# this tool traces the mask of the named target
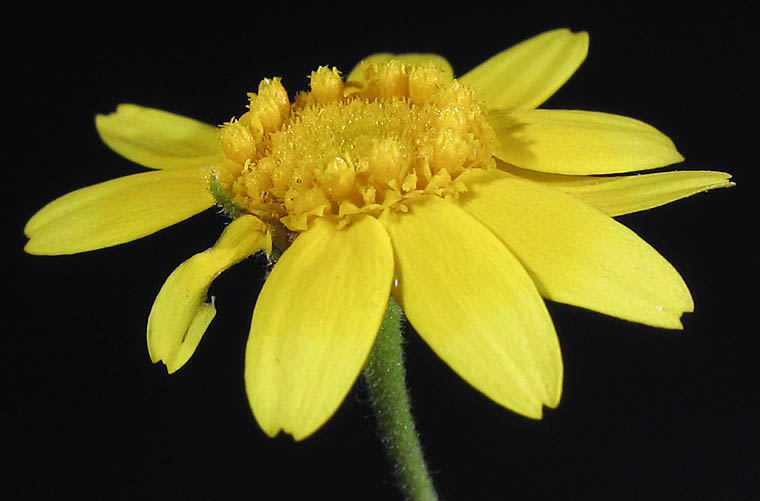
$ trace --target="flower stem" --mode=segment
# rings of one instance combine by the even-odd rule
[[[400,487],[406,499],[416,501],[429,501],[438,499],[423,456],[419,439],[410,408],[410,401],[406,386],[401,333],[403,322],[403,312],[399,304],[391,297],[375,346],[363,371],[363,376],[369,391],[380,434],[386,446],[389,459],[393,464]]]

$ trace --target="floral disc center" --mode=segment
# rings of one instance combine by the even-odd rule
[[[364,64],[362,82],[344,81],[336,68],[321,67],[311,74],[311,91],[298,94],[292,103],[279,79],[263,79],[256,93],[250,93],[249,111],[239,118],[223,125],[219,134],[226,160],[215,166],[216,181],[237,206],[268,221],[278,220],[291,231],[304,231],[315,217],[333,215],[344,221],[352,214],[377,214],[384,208],[406,209],[403,201],[426,194],[442,196],[455,195],[467,189],[457,178],[463,173],[474,168],[489,168],[493,166],[492,152],[496,139],[472,91],[447,75],[431,63],[414,66],[393,61]]]

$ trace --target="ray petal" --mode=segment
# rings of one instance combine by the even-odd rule
[[[388,301],[393,274],[393,257],[388,235],[374,217],[361,216],[346,228],[339,229],[335,223],[323,218],[315,220],[312,227],[300,234],[279,260],[265,283],[255,307],[246,354],[245,382],[248,396],[255,417],[262,429],[272,437],[282,430],[301,440],[316,431],[337,409],[356,380],[374,344]]]
[[[218,138],[218,128],[187,117],[156,109],[130,104],[120,104],[115,112],[105,115],[100,114],[95,117],[96,128],[102,139],[109,147],[124,157],[143,166],[155,169],[163,169],[183,167],[202,167],[212,165],[220,161],[223,157]]]
[[[449,366],[474,387],[499,404],[528,417],[542,417],[542,405],[556,406],[560,399],[562,380],[562,365],[560,349],[551,319],[531,279],[509,250],[485,227],[453,203],[436,197],[431,197],[420,203],[409,204],[409,213],[402,214],[386,211],[380,218],[391,236],[395,255],[399,285],[394,294],[398,297],[411,324],[428,344]]]
[[[173,373],[184,365],[193,354],[216,312],[213,300],[206,302],[207,292],[213,280],[224,271],[252,254],[261,250],[271,253],[271,236],[266,225],[254,215],[244,215],[231,222],[213,247],[192,257],[184,262],[171,273],[160,290],[154,302],[148,319],[147,332],[148,347],[151,359],[154,363],[160,361],[164,362],[169,373]]]
[[[557,29],[540,34],[518,44],[492,57],[459,78],[462,83],[474,89],[480,99],[484,100],[489,109],[504,109],[513,110],[532,109],[541,105],[567,81],[586,58],[589,40],[586,32],[574,33],[567,29]]]
[[[674,329],[682,328],[680,318],[683,313],[693,311],[693,302],[686,284],[670,263],[632,231],[601,212],[562,192],[534,182],[515,178],[494,170],[472,178],[468,184],[470,190],[460,198],[461,206],[494,232],[512,251],[530,273],[543,296],[552,300],[578,306],[628,320],[655,326]]]
[[[184,168],[141,173],[114,179],[71,192],[47,204],[30,219],[23,230],[30,239],[24,249],[27,253],[48,255],[71,254],[108,247],[138,239],[184,220],[212,206],[215,200],[208,190],[208,168]]]
[[[709,190],[734,186],[730,180],[731,174],[718,171],[675,171],[619,176],[591,176],[554,174],[522,169],[500,162],[499,166],[500,170],[516,176],[546,185],[571,195],[612,217],[655,208]]]
[[[505,162],[525,169],[569,175],[608,174],[652,169],[683,161],[682,157],[668,137],[650,125],[635,119],[619,115],[578,110],[542,110],[490,113],[488,119],[500,140],[500,144],[494,155]]]

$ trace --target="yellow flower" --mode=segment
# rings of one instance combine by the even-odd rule
[[[26,251],[35,254],[69,254],[107,247],[143,237],[218,204],[235,217],[214,246],[182,263],[168,278],[155,300],[147,326],[150,357],[174,372],[189,360],[215,314],[214,304],[205,301],[213,278],[256,251],[284,251],[266,280],[255,306],[246,353],[245,384],[253,412],[263,431],[272,436],[283,430],[300,440],[317,430],[336,410],[352,386],[371,350],[391,293],[399,300],[412,326],[453,370],[492,400],[527,417],[541,418],[543,406],[556,407],[560,399],[563,369],[558,340],[542,297],[653,326],[681,329],[680,315],[694,308],[689,290],[675,269],[649,245],[611,217],[648,209],[712,188],[730,186],[728,173],[702,171],[662,172],[645,175],[594,176],[654,169],[684,160],[668,137],[649,125],[627,117],[588,111],[536,109],[570,77],[587,55],[588,35],[560,29],[536,36],[497,55],[456,80],[446,59],[428,54],[375,54],[362,62],[344,79],[336,69],[321,67],[311,75],[311,90],[291,99],[279,79],[263,80],[243,116],[218,128],[165,112],[124,103],[115,113],[95,118],[100,137],[116,152],[154,171],[119,178],[72,192],[48,204],[28,221]]]

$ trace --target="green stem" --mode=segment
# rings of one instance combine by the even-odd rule
[[[363,376],[367,386],[381,436],[386,446],[389,459],[393,463],[400,487],[406,499],[417,501],[430,501],[438,499],[425,463],[415,425],[410,409],[410,401],[406,386],[401,333],[403,318],[403,312],[399,304],[391,297],[375,346],[364,369]]]

